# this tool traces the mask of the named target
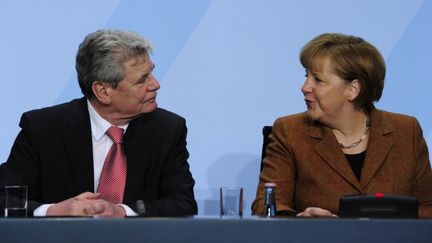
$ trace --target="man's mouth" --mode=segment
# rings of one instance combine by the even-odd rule
[[[155,94],[155,96],[151,98],[144,101],[144,103],[151,103],[155,102],[157,96]]]

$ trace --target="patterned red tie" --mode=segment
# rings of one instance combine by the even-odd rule
[[[101,174],[99,183],[97,191],[100,193],[102,198],[108,201],[116,204],[120,204],[123,202],[123,198],[126,180],[126,171],[127,166],[122,144],[123,142],[123,129],[118,127],[112,126],[106,132],[109,137],[113,140],[113,144],[110,149],[105,160]]]

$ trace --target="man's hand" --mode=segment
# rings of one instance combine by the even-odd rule
[[[98,193],[85,192],[77,196],[63,201],[53,205],[48,208],[47,212],[47,216],[91,216],[98,215],[106,217],[125,217],[126,213],[124,209],[120,205],[113,204],[100,198],[100,194]]]
[[[338,217],[337,215],[333,214],[329,211],[321,208],[315,207],[308,207],[302,212],[296,215],[298,217]]]
[[[113,217],[117,218],[126,216],[126,212],[122,206],[115,204],[109,202],[101,199],[100,199],[93,201],[93,208],[94,210],[93,215],[96,215],[106,217]]]

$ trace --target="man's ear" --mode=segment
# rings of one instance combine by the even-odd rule
[[[112,86],[108,84],[97,80],[92,83],[92,90],[94,94],[96,99],[103,104],[109,105],[111,102],[111,94]]]
[[[354,79],[354,80],[350,82],[349,87],[348,94],[348,98],[351,102],[352,101],[359,95],[361,88],[361,84],[359,80],[358,79]]]

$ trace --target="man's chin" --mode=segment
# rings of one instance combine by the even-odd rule
[[[155,111],[157,109],[158,105],[156,101],[154,101],[154,102],[146,104],[147,105],[143,108],[143,112],[141,113],[149,113]]]

